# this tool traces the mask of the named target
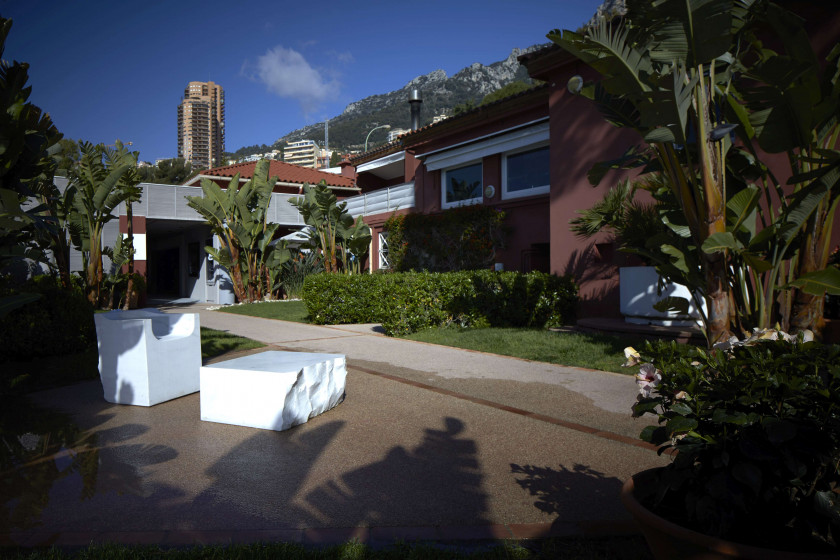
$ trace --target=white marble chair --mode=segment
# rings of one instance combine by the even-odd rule
[[[103,387],[105,400],[112,403],[150,406],[198,391],[200,386],[201,348],[199,314],[170,314],[151,309],[116,311],[94,314],[98,343],[100,376]]]

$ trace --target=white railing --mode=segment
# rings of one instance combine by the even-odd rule
[[[140,201],[134,204],[132,208],[134,216],[144,216],[151,219],[173,219],[189,221],[204,221],[203,217],[187,205],[186,196],[204,196],[201,187],[180,186],[142,183],[143,192]],[[304,221],[298,210],[289,203],[290,199],[300,195],[282,193],[272,193],[268,211],[268,221],[284,225],[303,225]],[[118,210],[121,215],[125,215],[125,205],[121,204]]]
[[[374,215],[404,209],[413,208],[415,203],[414,198],[414,183],[410,182],[395,186],[382,189],[348,198],[344,200],[347,204],[347,212],[354,217]]]

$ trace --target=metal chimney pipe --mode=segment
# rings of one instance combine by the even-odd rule
[[[416,130],[420,128],[420,117],[422,101],[421,94],[418,89],[412,89],[410,92],[409,100],[411,115],[411,127],[412,131]]]

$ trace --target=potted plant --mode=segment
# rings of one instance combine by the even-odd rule
[[[763,330],[740,342],[734,337],[711,350],[673,343],[648,343],[642,354],[627,348],[628,366],[639,366],[640,395],[632,410],[635,417],[651,413],[658,415],[659,425],[645,428],[640,437],[674,456],[669,466],[636,475],[624,485],[622,500],[640,524],[656,558],[686,558],[699,553],[704,558],[785,558],[840,557],[840,346],[818,343],[807,333],[794,337],[775,330]]]

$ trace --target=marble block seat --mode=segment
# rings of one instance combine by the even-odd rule
[[[346,378],[346,361],[344,355],[318,353],[268,351],[201,367],[200,379],[200,407],[202,420],[279,431],[288,429],[336,406],[344,397]]]
[[[100,376],[106,401],[119,404],[150,406],[198,391],[201,365],[201,345],[199,314],[171,314],[152,309],[140,309],[125,311],[116,310],[94,315],[98,344]]]

